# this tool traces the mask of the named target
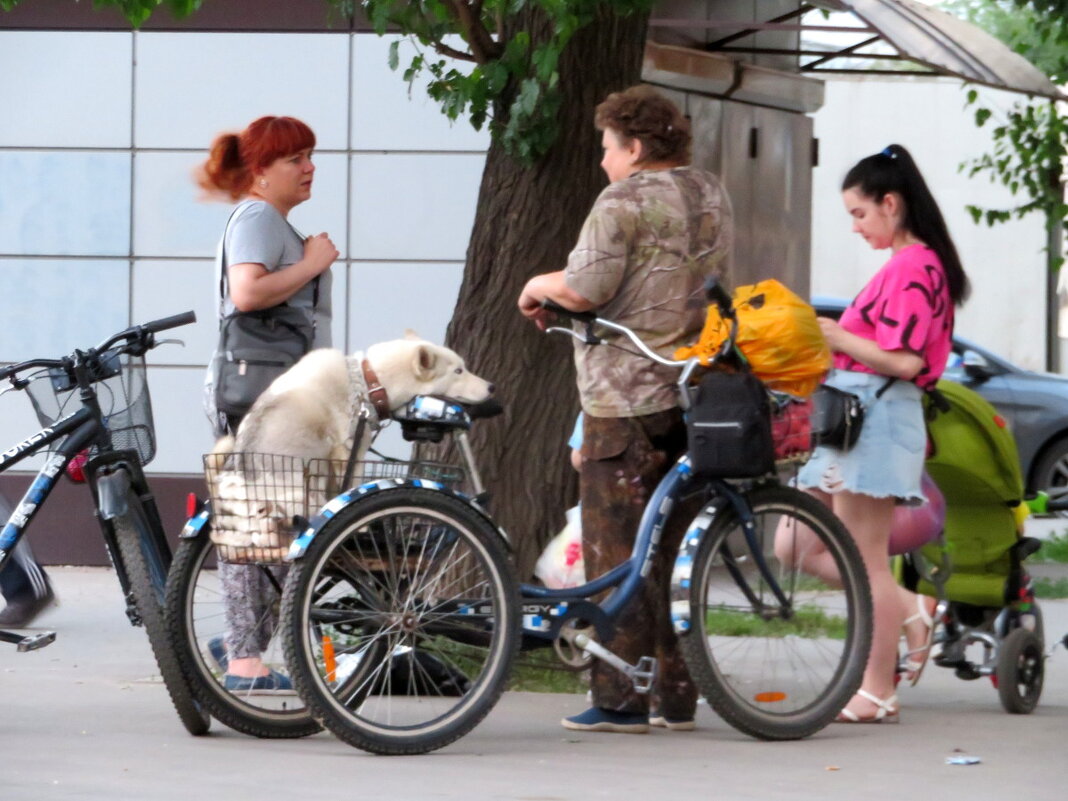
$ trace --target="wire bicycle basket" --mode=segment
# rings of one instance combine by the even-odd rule
[[[105,425],[114,449],[136,451],[141,466],[146,465],[154,458],[156,451],[156,439],[144,357],[127,354],[104,354],[101,359],[104,376],[93,382]],[[63,371],[50,369],[34,375],[26,390],[40,424],[49,428],[59,420],[75,412],[81,405],[78,386],[72,386]],[[95,455],[98,449],[93,447],[90,455]]]
[[[237,564],[281,564],[297,532],[294,517],[309,519],[326,503],[345,489],[342,484],[347,464],[345,460],[313,459],[308,460],[275,454],[238,452],[206,454],[203,458],[206,482],[212,508],[211,537],[221,560]],[[450,488],[460,488],[467,476],[463,467],[423,461],[368,460],[355,462],[351,486],[386,478],[431,480]]]

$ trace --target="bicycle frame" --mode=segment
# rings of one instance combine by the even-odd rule
[[[0,532],[0,569],[6,566],[13,550],[55,487],[59,477],[77,454],[92,445],[107,446],[107,431],[101,419],[94,395],[91,390],[82,395],[83,407],[34,434],[0,454],[0,474],[25,459],[39,453],[58,440],[62,441],[41,468]],[[134,625],[139,625],[140,619],[130,594],[130,583],[123,561],[120,556],[110,520],[125,511],[119,506],[126,487],[110,485],[110,477],[122,473],[122,483],[127,481],[138,495],[147,501],[151,499],[142,469],[134,452],[106,449],[89,461],[85,469],[110,560],[114,567],[127,603],[127,615]],[[165,558],[171,553],[154,503],[144,503],[144,509],[150,519],[158,552]],[[170,564],[163,564],[158,567],[165,572]]]
[[[38,453],[57,440],[66,437],[53,454],[47,459],[0,533],[0,570],[6,565],[10,554],[41,507],[54,489],[57,479],[76,454],[100,438],[102,427],[89,408],[82,407],[72,414],[43,429],[0,454],[0,473],[4,472],[22,460]]]

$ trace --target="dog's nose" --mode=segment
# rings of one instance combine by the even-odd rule
[[[495,385],[491,383],[492,384],[488,384],[487,390],[490,395],[491,393],[491,395],[495,393]]]

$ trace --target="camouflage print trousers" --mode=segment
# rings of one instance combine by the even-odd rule
[[[597,418],[585,414],[580,482],[583,548],[587,580],[597,577],[629,558],[644,507],[655,487],[686,448],[686,431],[680,410],[674,409],[645,416],[626,418]],[[617,619],[615,636],[604,645],[632,665],[642,656],[655,656],[658,661],[658,676],[651,705],[662,715],[674,719],[690,718],[694,715],[697,693],[678,647],[678,643],[670,621],[668,591],[674,560],[688,524],[699,510],[699,498],[678,505],[665,527],[649,574],[643,586]],[[597,659],[592,670],[592,696],[595,707],[640,715],[649,711],[650,697],[637,694],[627,676]]]

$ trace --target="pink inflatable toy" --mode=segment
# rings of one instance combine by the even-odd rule
[[[890,555],[898,555],[918,548],[936,539],[944,527],[946,510],[944,496],[930,476],[925,471],[922,476],[921,489],[928,502],[920,506],[899,506],[895,508],[892,523],[889,550]]]

